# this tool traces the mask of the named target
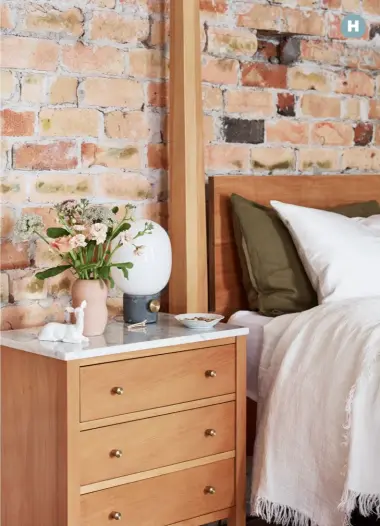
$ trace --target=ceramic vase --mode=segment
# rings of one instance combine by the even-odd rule
[[[74,308],[80,306],[83,300],[87,300],[87,305],[84,314],[84,326],[83,335],[88,337],[102,335],[108,322],[108,312],[106,303],[108,292],[108,287],[106,282],[102,280],[85,280],[79,279],[73,284],[72,291],[72,304]]]

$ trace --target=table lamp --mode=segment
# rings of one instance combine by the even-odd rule
[[[153,225],[151,232],[124,245],[117,250],[113,257],[113,262],[133,262],[133,267],[129,272],[128,280],[121,271],[113,266],[111,273],[116,285],[123,291],[123,314],[125,323],[138,323],[146,320],[147,323],[155,323],[157,319],[157,314],[160,309],[160,294],[167,284],[170,276],[172,263],[172,253],[170,240],[166,231],[158,224],[152,221],[147,221]],[[137,219],[132,225],[128,233],[132,239],[139,231],[143,231],[147,220]],[[114,242],[114,246],[119,242],[117,237]]]

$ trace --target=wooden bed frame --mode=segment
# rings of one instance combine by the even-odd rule
[[[241,273],[234,240],[229,198],[233,192],[263,205],[269,205],[270,200],[277,200],[289,203],[318,208],[327,208],[335,206],[374,199],[380,202],[380,175],[323,175],[319,176],[215,176],[209,178],[208,227],[208,265],[209,287],[209,310],[223,315],[227,317],[238,310],[247,308],[247,302],[241,282]]]
[[[315,208],[327,208],[335,206],[374,199],[380,202],[380,175],[324,175],[320,176],[216,176],[209,178],[208,225],[208,268],[209,290],[209,311],[223,314],[227,318],[236,311],[248,308],[246,297],[241,282],[241,273],[234,240],[229,196],[233,193],[267,206],[272,199]],[[247,455],[252,456],[256,427],[256,403],[247,397]]]

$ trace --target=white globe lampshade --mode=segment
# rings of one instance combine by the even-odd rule
[[[150,233],[138,238],[130,243],[124,245],[117,250],[111,259],[113,263],[133,262],[133,268],[129,270],[129,279],[125,278],[121,270],[113,266],[111,274],[117,286],[125,293],[131,295],[151,295],[156,294],[163,290],[169,281],[172,264],[172,255],[170,239],[166,231],[158,224],[152,221],[147,221],[153,224],[153,229]],[[128,232],[133,237],[140,231],[144,230],[147,220],[143,219],[138,219],[132,225]],[[136,252],[134,245],[144,247],[141,251]],[[117,237],[113,242],[112,249],[118,244],[119,240]]]

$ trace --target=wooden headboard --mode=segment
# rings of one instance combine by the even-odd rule
[[[380,202],[380,175],[324,175],[320,176],[215,176],[209,178],[208,231],[209,261],[209,310],[228,316],[238,310],[247,308],[247,302],[241,282],[241,273],[234,241],[229,196],[235,193],[266,206],[273,199],[295,204],[317,208],[326,208],[346,204],[374,199]]]

